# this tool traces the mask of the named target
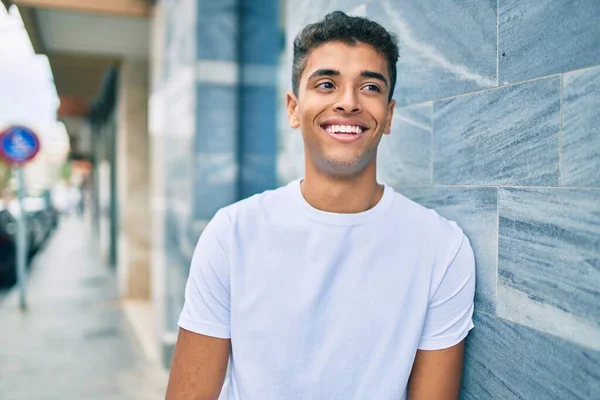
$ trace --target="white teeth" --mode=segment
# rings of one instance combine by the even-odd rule
[[[363,128],[359,126],[341,125],[329,125],[331,126],[327,126],[326,131],[330,133],[349,133],[360,134],[363,132]]]

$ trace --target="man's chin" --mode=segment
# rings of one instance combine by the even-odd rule
[[[340,178],[351,178],[361,174],[367,167],[369,163],[369,159],[365,159],[348,157],[323,157],[318,164],[318,169],[324,173],[333,177]]]

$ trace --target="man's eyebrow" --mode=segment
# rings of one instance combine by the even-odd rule
[[[388,83],[385,77],[380,73],[366,70],[361,73],[362,78],[363,77],[376,79],[382,81],[387,87],[388,85]]]
[[[314,72],[308,77],[308,80],[312,79],[316,77],[331,76],[339,76],[340,74],[341,73],[337,70],[331,69],[319,69]]]
[[[317,77],[330,76],[339,76],[340,74],[339,70],[330,69],[324,68],[326,69],[319,69],[313,72],[307,79],[310,80]],[[361,77],[377,79],[381,81],[387,86],[389,85],[386,79],[383,74],[372,71],[366,70],[361,73]]]

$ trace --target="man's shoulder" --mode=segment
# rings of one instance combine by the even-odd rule
[[[416,248],[424,249],[432,258],[434,267],[432,271],[438,281],[442,277],[451,261],[457,254],[465,239],[465,233],[458,223],[441,215],[438,211],[420,204],[400,193],[396,192],[391,213],[395,219],[395,229],[408,230],[408,232],[403,231],[403,237],[409,237],[414,243]]]
[[[394,190],[394,199],[389,211],[390,215],[388,219],[393,219],[396,223],[399,229],[405,228],[415,232],[421,236],[438,241],[445,242],[449,241],[454,242],[462,240],[463,232],[462,228],[454,221],[443,216],[436,210],[425,206],[409,198],[400,192]]]
[[[254,220],[262,218],[272,218],[273,215],[289,212],[290,202],[292,194],[291,192],[293,183],[273,189],[266,190],[243,199],[222,208],[219,213],[227,215],[229,222],[237,224],[250,219]]]

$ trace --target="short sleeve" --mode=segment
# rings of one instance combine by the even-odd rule
[[[423,330],[419,346],[420,350],[437,350],[451,347],[463,340],[474,326],[472,320],[474,308],[475,276],[475,262],[473,252],[468,238],[462,233],[462,241],[455,254],[451,260],[436,290],[431,299],[428,307]]]
[[[229,263],[226,249],[223,245],[223,234],[229,227],[229,221],[224,210],[220,210],[209,223],[203,231],[195,249],[192,259],[188,278],[185,290],[185,302],[177,324],[182,328],[200,334],[225,339],[230,337],[230,286]]]

